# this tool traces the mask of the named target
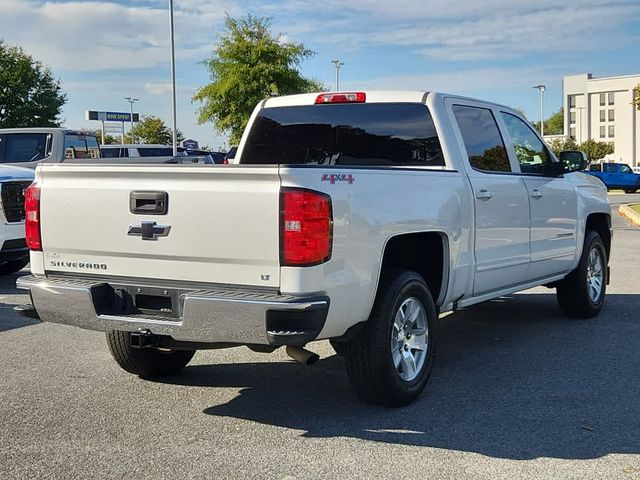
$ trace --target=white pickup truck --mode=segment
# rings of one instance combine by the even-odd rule
[[[266,353],[284,345],[291,356],[307,363],[315,358],[304,346],[313,340],[328,339],[346,362],[349,379],[361,399],[394,407],[412,402],[423,390],[432,369],[438,315],[542,284],[556,289],[561,310],[571,317],[594,317],[604,305],[611,242],[610,211],[605,188],[599,180],[577,171],[586,167],[578,156],[559,161],[519,113],[500,105],[438,93],[369,91],[298,95],[266,99],[255,108],[232,166],[144,164],[113,165],[105,159],[82,163],[41,164],[36,170],[36,181],[27,193],[27,237],[31,252],[32,275],[21,278],[17,285],[28,290],[40,319],[105,332],[111,352],[122,368],[143,378],[176,373],[188,363],[197,349],[243,345]]]

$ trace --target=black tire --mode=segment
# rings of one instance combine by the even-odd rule
[[[171,350],[165,351],[153,348],[147,348],[139,349],[131,347],[130,332],[118,331],[111,331],[106,333],[107,342],[111,355],[121,368],[130,373],[138,375],[144,378],[152,378],[166,376],[178,373],[186,366],[195,354],[195,350]]]
[[[349,378],[356,393],[360,398],[368,402],[389,407],[400,407],[413,402],[423,391],[431,373],[437,332],[437,314],[432,296],[422,277],[415,272],[402,270],[383,273],[373,309],[367,323],[357,337],[347,342],[344,354]],[[425,311],[427,338],[422,365],[416,369],[417,376],[410,380],[404,380],[395,365],[392,355],[392,337],[394,337],[394,320],[399,309],[410,299],[416,299]]]
[[[562,312],[567,316],[574,318],[591,318],[596,316],[601,310],[605,302],[607,278],[607,267],[608,261],[605,248],[601,238],[596,231],[587,231],[581,258],[577,268],[557,285],[557,299]],[[600,293],[593,298],[590,294],[590,287],[588,279],[590,275],[589,262],[590,256],[594,250],[600,258],[602,275]]]
[[[345,341],[340,341],[332,339],[329,340],[329,341],[336,354],[340,356],[344,356],[346,352],[347,346],[347,342]]]
[[[21,260],[9,261],[0,263],[0,275],[4,275],[11,274],[15,273],[21,270],[29,263],[29,259]]]
[[[637,189],[626,189],[623,191],[627,194],[633,194],[637,192],[639,190]]]

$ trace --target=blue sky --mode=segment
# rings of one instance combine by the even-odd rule
[[[198,62],[208,57],[223,26],[225,12],[235,17],[248,13],[272,18],[273,30],[318,52],[301,66],[303,74],[334,85],[333,59],[338,58],[345,63],[341,71],[341,89],[417,89],[445,91],[491,100],[523,109],[531,120],[539,119],[538,93],[531,86],[541,83],[547,84],[546,112],[556,111],[561,105],[563,75],[583,73],[605,76],[640,73],[640,0],[618,0],[605,4],[600,0],[482,0],[362,0],[317,2],[310,0],[174,0],[176,11],[176,32],[178,96],[178,127],[189,137],[216,148],[225,145],[225,138],[215,131],[212,124],[197,125],[196,105],[190,101],[194,90],[208,82],[208,73]],[[160,116],[170,124],[170,102],[168,28],[168,0],[0,0],[0,35],[8,44],[18,44],[46,64],[61,78],[69,100],[63,114],[66,126],[77,128],[97,128],[99,124],[83,121],[86,109],[129,111],[124,96],[138,97],[137,112]]]

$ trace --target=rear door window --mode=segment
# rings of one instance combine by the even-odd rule
[[[445,166],[444,157],[430,112],[425,105],[414,103],[335,104],[265,108],[259,112],[251,128],[240,160],[241,164],[285,164],[375,166]]]
[[[512,172],[506,148],[491,109],[461,105],[453,105],[452,109],[460,130],[466,149],[470,164],[474,169],[486,172]]]
[[[12,163],[33,162],[41,160],[50,155],[51,141],[51,135],[46,133],[12,133],[0,135],[0,163]]]

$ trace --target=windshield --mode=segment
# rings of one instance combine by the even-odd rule
[[[414,103],[376,103],[370,104],[339,104],[267,108],[260,111],[253,124],[246,142],[240,164],[287,164],[403,166],[444,166],[444,160],[438,136],[429,111],[425,105]]]

